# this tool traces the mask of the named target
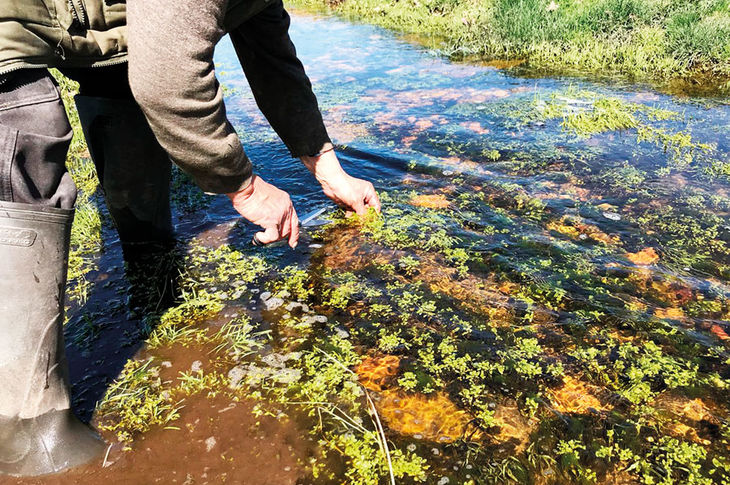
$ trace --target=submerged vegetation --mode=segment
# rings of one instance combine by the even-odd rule
[[[173,189],[178,212],[196,222],[181,233],[180,297],[168,308],[147,314],[138,327],[145,346],[127,363],[96,405],[95,421],[109,441],[120,441],[130,454],[161,444],[145,438],[158,433],[182,442],[193,433],[185,413],[213,422],[224,413],[252,412],[256,419],[275,419],[297,429],[312,447],[300,462],[299,483],[378,485],[386,483],[483,484],[730,484],[730,200],[725,111],[647,93],[556,85],[530,87],[510,79],[504,88],[457,82],[477,70],[473,66],[409,63],[393,57],[385,76],[366,72],[361,79],[344,81],[328,51],[314,65],[334,78],[320,81],[328,124],[348,143],[339,150],[355,166],[381,169],[382,213],[351,219],[333,210],[331,225],[307,233],[298,250],[249,247],[250,233],[218,210],[214,197],[200,196],[187,177],[177,174]],[[76,346],[87,348],[103,339],[93,317],[70,320]],[[88,278],[98,287],[107,284],[99,271],[73,272],[72,286]],[[444,23],[464,4],[443,5]],[[95,260],[76,238],[73,247],[93,265]],[[248,133],[251,158],[257,159],[256,133]],[[422,9],[424,4],[396,3],[387,8]],[[83,175],[91,163],[82,156],[75,172]],[[272,159],[268,133],[260,158]],[[218,468],[226,470],[233,460],[221,454]],[[183,477],[190,483],[214,479],[210,476]],[[561,3],[554,12],[579,6]],[[679,11],[667,2],[662,13]]]
[[[726,0],[681,1],[661,0],[488,0],[473,2],[449,0],[294,0],[295,6],[319,9],[326,8],[337,13],[389,28],[442,40],[444,50],[454,56],[509,61],[505,66],[526,63],[532,68],[566,72],[574,71],[602,76],[620,76],[662,82],[678,78],[704,80],[716,85],[727,83],[730,78],[730,6]]]

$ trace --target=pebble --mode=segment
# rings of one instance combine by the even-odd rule
[[[320,323],[325,323],[329,320],[328,319],[326,316],[322,315],[314,315],[313,318],[315,322]]]
[[[268,291],[261,293],[260,298],[263,301],[265,301],[271,298],[272,297],[272,293]]]
[[[346,339],[350,337],[350,333],[345,329],[341,327],[335,327],[335,332],[337,336],[341,338]]]
[[[407,450],[411,452],[414,452],[417,448],[418,447],[414,444],[410,444],[407,446]]]
[[[442,477],[437,483],[437,485],[444,485],[448,484],[450,480],[449,479],[448,477]]]
[[[309,245],[309,248],[314,249],[318,249],[323,247],[323,245],[322,244],[314,243]]]
[[[197,360],[193,362],[191,366],[191,370],[194,372],[202,372],[202,362],[198,360]]]
[[[286,310],[290,312],[294,313],[296,308],[297,309],[302,310],[303,305],[301,303],[297,302],[289,302],[285,307]]]
[[[205,440],[206,450],[208,452],[210,452],[217,443],[217,440],[213,437],[211,436]]]
[[[167,368],[171,368],[172,367],[172,363],[169,361],[164,361],[159,364],[163,367]]]
[[[606,218],[613,221],[617,221],[621,220],[621,216],[617,213],[611,212],[603,212],[602,215]]]
[[[236,366],[229,371],[227,375],[229,380],[229,389],[236,389],[245,376],[246,372],[241,366]]]
[[[439,456],[441,451],[436,448],[432,448],[432,450],[431,451],[434,456]]]
[[[264,301],[264,305],[267,311],[273,311],[277,309],[283,305],[285,301],[281,298],[277,297],[272,297]]]
[[[268,365],[272,367],[279,368],[284,368],[285,364],[288,359],[288,357],[284,355],[276,353],[272,353],[262,357],[261,360]]]

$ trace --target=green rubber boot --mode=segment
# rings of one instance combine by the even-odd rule
[[[106,446],[95,433],[75,417],[70,408],[68,374],[63,338],[64,304],[70,233],[74,211],[0,201],[0,473],[18,476],[32,476],[53,473],[88,462],[101,454]]]

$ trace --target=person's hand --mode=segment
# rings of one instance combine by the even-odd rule
[[[381,203],[372,183],[368,181],[350,176],[341,166],[333,150],[329,150],[316,157],[301,157],[302,162],[314,175],[321,185],[325,195],[348,211],[352,211],[363,216],[371,206],[379,213],[381,209]]]
[[[299,220],[290,198],[289,194],[266,182],[257,175],[253,175],[251,182],[247,187],[237,192],[225,194],[231,199],[233,206],[241,216],[262,227],[265,231],[256,233],[255,239],[262,244],[268,244],[288,237],[288,243],[293,248],[297,246],[299,235]]]

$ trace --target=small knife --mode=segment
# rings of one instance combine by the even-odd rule
[[[302,228],[313,228],[322,226],[331,222],[331,219],[324,218],[323,220],[318,218],[327,211],[329,207],[325,206],[308,213],[299,220],[299,226]],[[259,241],[257,236],[255,233],[251,242],[255,246],[259,246],[278,247],[287,244],[287,238],[272,243],[266,244]]]

